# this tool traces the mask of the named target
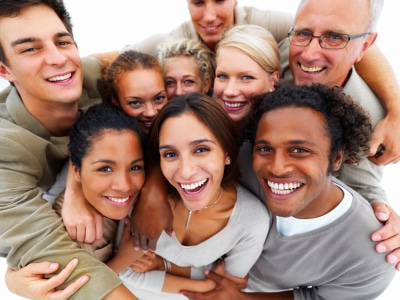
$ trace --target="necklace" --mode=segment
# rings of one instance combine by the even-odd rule
[[[197,211],[201,211],[211,207],[217,204],[221,197],[222,193],[222,187],[219,195],[217,199],[212,203],[202,208],[193,210],[189,209],[185,204],[183,200],[181,201],[183,205],[188,211],[188,215],[185,228],[186,229],[188,228],[191,218],[192,213]]]

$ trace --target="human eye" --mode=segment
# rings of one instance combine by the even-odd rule
[[[100,172],[104,172],[105,173],[112,172],[112,168],[108,166],[102,166],[97,169],[99,173]]]
[[[255,78],[252,76],[248,75],[244,75],[243,77],[242,75],[242,80],[247,81],[253,80]]]
[[[266,154],[272,152],[272,149],[270,147],[266,146],[257,146],[255,149],[255,151],[261,154]]]
[[[131,100],[133,101],[129,101],[128,104],[130,107],[136,108],[140,106],[141,105],[140,101],[136,100]]]
[[[166,97],[165,95],[161,95],[156,97],[154,102],[159,103],[161,103],[165,101]]]
[[[184,81],[184,84],[187,85],[194,85],[195,83],[195,81],[191,79],[188,79]]]
[[[347,35],[339,33],[329,32],[331,33],[325,33],[323,36],[323,41],[330,45],[334,46],[341,45],[347,42]]]
[[[224,74],[220,73],[222,74],[217,74],[216,77],[217,78],[221,80],[229,79],[228,78],[228,76]]]
[[[205,3],[203,2],[205,1],[198,0],[194,0],[192,1],[191,2],[191,3],[197,6],[199,6]]]
[[[160,156],[163,158],[168,159],[172,159],[178,156],[176,152],[169,150],[168,151],[164,151],[160,152]]]
[[[210,151],[210,148],[205,146],[200,146],[196,148],[194,152],[197,153],[205,153]]]
[[[310,38],[312,35],[312,33],[308,31],[302,30],[298,30],[294,31],[294,33],[293,37],[294,37],[299,40],[306,40],[310,39]]]
[[[296,147],[292,149],[291,152],[292,153],[296,155],[300,155],[303,156],[310,153],[310,151],[304,148],[298,147]]]
[[[31,53],[38,49],[39,48],[31,47],[29,48],[23,48],[25,49],[21,50],[21,53]]]
[[[166,80],[165,83],[166,88],[167,87],[171,87],[175,85],[175,82],[172,80]]]
[[[130,167],[131,171],[141,171],[143,168],[143,166],[141,165],[134,165]]]

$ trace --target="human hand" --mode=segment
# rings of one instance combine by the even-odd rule
[[[384,226],[376,231],[372,234],[371,239],[376,242],[380,242],[376,246],[376,251],[380,253],[391,252],[385,257],[389,263],[396,264],[396,269],[400,272],[400,218],[398,214],[389,206],[383,203],[376,202],[371,204],[374,210],[376,216],[379,221],[386,222]]]
[[[158,238],[164,229],[170,236],[175,236],[172,227],[173,216],[167,197],[167,193],[161,184],[149,183],[149,176],[146,175],[146,182],[140,193],[139,198],[135,204],[131,217],[131,230],[134,236],[134,245],[136,249],[142,248],[145,252],[149,250],[155,251]]]
[[[372,162],[377,165],[386,165],[390,163],[395,163],[400,161],[400,115],[393,113],[388,113],[386,117],[379,122],[375,127],[370,144],[370,151],[368,159]],[[380,153],[376,153],[380,145],[383,145],[384,151]]]
[[[61,212],[63,222],[71,238],[80,242],[90,244],[103,237],[103,218],[101,214],[97,212],[84,197],[81,185],[75,178],[70,164],[68,172],[67,181],[63,205]]]
[[[78,264],[78,259],[73,259],[68,264],[60,273],[48,279],[44,279],[42,275],[51,274],[58,270],[59,264],[50,262],[32,263],[17,271],[8,268],[6,272],[5,281],[7,286],[10,291],[20,296],[31,299],[62,300],[67,299],[71,296],[90,279],[88,276],[83,276],[70,284],[63,290],[56,290],[69,276]]]
[[[135,271],[139,273],[143,273],[148,272],[154,270],[164,270],[164,263],[163,258],[159,256],[153,252],[150,251],[145,253],[142,257],[136,260],[130,267],[131,268]]]
[[[249,273],[246,277],[242,278],[233,276],[225,272],[225,263],[224,259],[221,259],[216,266],[213,271],[217,274],[226,278],[230,280],[235,283],[240,290],[245,289],[247,286],[248,281],[249,277]]]
[[[245,299],[245,296],[238,287],[236,283],[233,281],[212,271],[207,270],[206,273],[207,278],[214,281],[216,285],[215,289],[208,292],[202,293],[186,291],[181,291],[181,293],[187,297],[192,300],[207,300],[205,299],[219,300],[234,299],[236,300]]]
[[[137,250],[133,247],[133,238],[130,232],[130,223],[129,218],[125,218],[124,228],[120,244],[117,252],[111,260],[106,264],[117,273],[119,273],[132,264],[138,259],[142,257],[144,253],[141,249]]]

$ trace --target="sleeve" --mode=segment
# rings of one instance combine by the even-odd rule
[[[32,262],[52,261],[60,263],[61,269],[73,258],[79,258],[79,264],[62,288],[74,281],[79,277],[85,274],[91,276],[89,282],[76,292],[72,299],[88,299],[87,294],[92,299],[101,299],[121,284],[120,280],[112,270],[102,263],[96,260],[83,250],[79,249],[75,243],[71,241],[64,227],[60,217],[55,213],[50,204],[42,199],[42,190],[37,186],[43,171],[39,161],[27,147],[28,143],[22,144],[8,138],[4,134],[7,129],[0,125],[0,153],[2,153],[0,163],[0,255],[7,258],[8,265],[15,270]]]
[[[334,173],[335,176],[360,194],[371,203],[378,202],[383,202],[388,204],[387,196],[381,185],[383,177],[383,166],[378,166],[369,161],[367,158],[363,158],[357,166],[349,165],[344,163],[338,173]]]
[[[143,289],[157,293],[161,293],[164,284],[165,276],[165,271],[154,270],[149,272],[141,273],[136,272],[129,268],[127,268],[119,274],[120,279],[121,279],[126,287],[133,293],[138,289]]]
[[[291,29],[294,23],[294,16],[291,14],[286,12],[266,10],[262,10],[251,7],[245,7],[248,19],[247,23],[261,26],[268,30],[274,37],[278,44],[279,43],[286,38],[287,38],[289,30]]]
[[[242,228],[247,228],[250,230],[244,230],[245,233],[234,247],[224,256],[225,266],[225,271],[229,274],[237,277],[244,278],[248,273],[257,260],[263,250],[263,246],[269,229],[269,216],[265,213],[266,215],[255,212],[251,214],[249,212],[248,216],[252,218],[252,221],[242,224]],[[266,211],[262,206],[258,211]],[[249,226],[252,222],[255,226]],[[260,214],[263,217],[259,218]]]
[[[66,187],[66,183],[69,165],[69,164],[68,160],[64,165],[62,169],[58,174],[56,180],[52,186],[47,190],[45,192],[42,197],[45,200],[49,202],[53,203],[60,194],[63,193]]]

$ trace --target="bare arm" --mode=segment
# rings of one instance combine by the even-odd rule
[[[92,243],[103,236],[103,218],[89,203],[84,197],[81,185],[75,178],[71,166],[68,171],[67,181],[62,210],[62,214],[63,222],[71,238],[80,242],[88,243]]]
[[[131,218],[131,230],[134,234],[134,243],[136,248],[140,247],[146,252],[148,248],[154,252],[159,236],[164,229],[169,235],[173,235],[172,222],[173,218],[171,209],[168,200],[168,189],[167,182],[162,173],[158,163],[153,163],[146,173],[146,182],[141,190],[139,198],[135,205]]]
[[[387,112],[387,116],[376,125],[371,142],[370,160],[376,164],[380,165],[398,162],[400,159],[400,87],[395,74],[390,64],[377,45],[372,45],[365,53],[361,61],[355,64],[356,70],[368,85],[375,93],[381,101]],[[386,151],[380,157],[373,157],[375,154],[380,144],[384,145]]]

